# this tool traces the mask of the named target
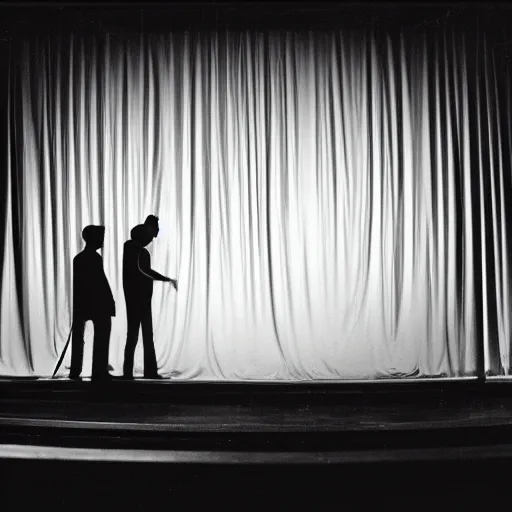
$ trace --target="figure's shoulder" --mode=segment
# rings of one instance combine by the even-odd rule
[[[76,263],[80,263],[84,258],[84,251],[80,251],[73,259],[73,262]]]
[[[102,256],[98,253],[94,251],[89,251],[83,250],[75,256],[73,260],[75,264],[90,264],[91,262],[96,263],[102,261]]]
[[[123,248],[124,252],[133,252],[135,249],[135,243],[132,241],[134,240],[128,240],[123,244]]]
[[[76,255],[73,260],[73,265],[76,271],[80,273],[85,272],[90,265],[91,263],[90,255],[85,251],[82,251]]]

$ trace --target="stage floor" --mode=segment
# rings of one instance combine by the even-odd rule
[[[55,438],[65,439],[68,448],[156,449],[165,450],[188,449],[230,451],[239,449],[256,451],[267,450],[292,452],[337,451],[345,451],[357,447],[410,450],[399,457],[413,455],[412,449],[445,449],[445,455],[436,452],[435,457],[450,456],[446,449],[454,448],[460,456],[462,449],[484,446],[487,451],[499,445],[501,454],[512,452],[512,383],[507,382],[445,381],[353,384],[273,384],[177,383],[149,381],[122,382],[117,381],[101,386],[85,381],[80,382],[47,380],[5,380],[0,380],[0,441],[5,445],[15,441],[50,446]]]
[[[156,382],[117,382],[99,387],[87,382],[54,381],[10,382],[0,382],[0,425],[20,425],[37,427],[84,428],[98,431],[119,430],[130,432],[211,432],[253,433],[380,432],[452,429],[512,426],[512,384],[485,384],[479,387],[471,383],[450,387],[449,383],[437,383],[431,386],[416,383],[409,386],[368,387],[343,385],[319,388],[272,385],[208,384],[172,384]]]
[[[512,385],[508,382],[410,382],[322,385],[137,382],[114,382],[102,388],[86,381],[0,380],[0,470],[6,471],[14,505],[20,500],[14,486],[24,486],[28,477],[48,505],[53,503],[55,489],[67,494],[66,507],[78,496],[97,507],[114,489],[122,489],[125,509],[148,510],[146,488],[155,489],[152,504],[157,506],[173,495],[188,500],[205,496],[234,501],[242,492],[241,500],[262,497],[267,504],[276,494],[284,505],[304,506],[305,494],[315,496],[315,505],[321,509],[350,502],[351,506],[369,503],[381,505],[382,496],[424,495],[427,508],[443,509],[440,503],[427,500],[438,494],[454,496],[450,508],[500,494],[510,495],[509,475],[512,470]],[[90,489],[96,489],[92,503]]]

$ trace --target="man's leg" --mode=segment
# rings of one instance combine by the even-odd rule
[[[144,353],[144,377],[149,378],[153,378],[158,377],[156,357],[153,337],[152,314],[151,302],[144,307],[142,314],[142,330]]]
[[[138,304],[127,301],[126,305],[127,315],[127,337],[124,356],[123,373],[124,377],[129,378],[133,377],[134,358],[135,350],[137,344],[141,321],[140,308]]]
[[[111,316],[105,316],[94,319],[94,341],[93,350],[92,373],[92,379],[109,377],[108,368],[108,358],[111,327]]]
[[[70,373],[69,377],[72,379],[77,379],[81,375],[83,361],[84,341],[85,321],[76,317],[73,321],[72,346],[71,360]]]

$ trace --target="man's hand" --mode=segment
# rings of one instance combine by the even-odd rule
[[[172,279],[167,277],[165,280],[165,282],[169,282],[173,285],[177,292],[177,280]]]

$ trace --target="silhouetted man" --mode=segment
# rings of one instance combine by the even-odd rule
[[[170,282],[177,288],[176,281],[162,275],[151,269],[150,255],[145,247],[153,240],[155,231],[145,224],[134,227],[131,231],[131,239],[124,243],[123,262],[123,285],[126,303],[128,325],[128,329],[123,370],[123,376],[127,379],[133,379],[134,355],[139,333],[140,326],[142,326],[142,331],[144,354],[144,378],[158,379],[162,377],[157,373],[157,364],[153,340],[152,311],[151,307],[153,288],[153,280]]]
[[[108,372],[108,357],[111,328],[111,317],[115,315],[115,303],[103,266],[103,259],[96,251],[103,247],[105,230],[104,226],[97,226],[89,225],[83,229],[82,236],[86,244],[85,249],[76,256],[73,261],[73,325],[72,352],[70,372],[70,379],[78,379],[82,371],[85,322],[92,319],[94,329],[92,380],[112,378]]]

